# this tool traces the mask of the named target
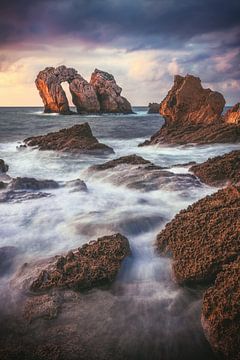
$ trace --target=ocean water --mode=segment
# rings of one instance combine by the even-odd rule
[[[68,189],[63,187],[49,191],[53,196],[45,198],[13,203],[0,203],[0,247],[8,245],[16,246],[21,256],[18,264],[61,253],[80,246],[92,239],[119,231],[128,237],[132,251],[132,256],[124,262],[117,280],[107,294],[99,290],[93,290],[83,298],[83,310],[78,312],[79,333],[88,348],[96,346],[95,338],[101,346],[101,359],[107,358],[104,353],[117,351],[127,359],[162,359],[166,360],[181,359],[214,359],[213,355],[202,332],[200,321],[201,291],[178,286],[171,281],[171,260],[157,255],[154,246],[156,235],[177,212],[195,201],[217,190],[206,185],[172,189],[162,186],[159,190],[144,192],[115,184],[107,179],[88,177],[86,170],[90,165],[97,164],[124,155],[137,154],[161,166],[167,166],[177,173],[188,173],[187,167],[174,167],[174,165],[191,161],[201,162],[211,157],[228,152],[239,147],[235,145],[179,146],[157,146],[141,147],[137,146],[161,127],[163,120],[159,115],[147,115],[147,108],[136,106],[134,115],[68,116],[42,114],[42,108],[0,108],[0,158],[4,159],[9,166],[9,175],[13,177],[20,176],[34,177],[38,179],[52,179],[61,183],[78,178],[84,179],[88,187],[88,193],[76,192],[71,194]],[[16,147],[26,138],[33,135],[43,134],[84,122],[88,122],[99,141],[114,148],[115,154],[107,156],[75,155],[29,149],[19,151]],[[7,284],[9,279],[0,279],[1,288]]]

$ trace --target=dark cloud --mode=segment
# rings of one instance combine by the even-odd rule
[[[181,0],[138,0],[132,1],[124,0],[17,0],[1,0],[0,44],[25,41],[29,39],[46,38],[52,39],[57,36],[72,36],[95,44],[99,43],[110,44],[114,42],[116,46],[124,46],[128,49],[145,48],[174,47],[181,46],[194,37],[211,32],[226,31],[239,25],[240,2],[235,0]],[[230,46],[238,46],[240,41],[236,39]]]

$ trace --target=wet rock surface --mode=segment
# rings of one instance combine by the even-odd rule
[[[165,229],[157,235],[157,248],[159,252],[166,253],[171,253],[173,257],[173,275],[177,282],[182,283],[209,283],[224,266],[236,258],[239,253],[240,249],[240,188],[235,186],[230,186],[202,199],[189,207],[185,210],[180,211],[172,221],[166,225]]]
[[[0,203],[11,203],[9,202],[15,203],[37,199],[53,196],[49,193],[35,191],[35,192],[25,190],[21,190],[13,191],[15,190],[11,190],[7,191],[4,191],[0,193]]]
[[[190,75],[184,77],[176,75],[174,79],[174,84],[160,105],[160,114],[165,118],[165,123],[159,131],[154,134],[151,138],[140,145],[141,146],[165,143],[170,144],[182,144],[195,143],[199,144],[218,143],[234,143],[240,141],[240,127],[237,121],[227,121],[227,116],[223,117],[222,113],[225,103],[224,97],[220,93],[212,91],[211,89],[204,89],[201,84],[201,80],[197,77]]]
[[[178,188],[179,190],[183,190],[192,186],[201,186],[199,180],[194,176],[190,174],[176,174],[164,168],[155,165],[149,161],[142,158],[143,157],[132,155],[123,157],[101,164],[91,166],[85,173],[87,178],[94,177],[100,178],[101,180],[109,182],[117,186],[123,185],[129,188],[145,191],[151,191],[160,189],[171,190]]]
[[[240,150],[236,150],[238,151],[233,151],[227,154],[208,159],[207,161],[201,164],[197,164],[191,167],[190,169],[196,176],[200,178],[201,181],[209,185],[214,186],[220,186],[232,183],[232,184],[236,184],[240,182]]]
[[[90,83],[95,90],[100,103],[100,109],[102,113],[118,113],[131,114],[132,110],[131,105],[127,99],[121,96],[122,88],[118,86],[114,78],[114,76],[106,72],[96,69],[92,74],[91,78]]]
[[[158,103],[149,103],[148,108],[148,114],[159,114],[160,106],[160,104]]]
[[[87,192],[88,190],[86,183],[83,180],[79,179],[74,179],[76,180],[72,180],[65,182],[65,187],[69,188],[69,191],[72,192],[78,192],[80,191]]]
[[[203,300],[202,311],[202,323],[206,336],[215,352],[226,359],[233,360],[239,360],[240,358],[240,308],[240,288],[239,284],[240,274],[240,256],[236,260],[228,265],[223,266],[223,270],[218,274],[214,284],[205,292]]]
[[[36,292],[46,290],[53,288],[70,288],[76,290],[83,290],[90,289],[96,286],[106,285],[111,283],[116,277],[124,258],[130,255],[130,247],[127,238],[118,233],[116,234],[102,237],[97,240],[84,245],[76,250],[69,251],[66,256],[58,256],[48,260],[33,264],[23,266],[16,278],[16,283],[21,283],[22,288],[30,288],[30,290]]]
[[[0,173],[6,173],[8,171],[9,167],[8,166],[3,159],[0,159]]]
[[[52,180],[38,180],[34,178],[22,177],[17,177],[12,179],[8,186],[8,189],[13,190],[34,190],[51,189],[55,189],[59,187],[59,185],[56,181]]]
[[[93,136],[91,129],[88,123],[84,123],[82,124],[78,124],[66,129],[59,130],[59,131],[40,136],[32,137],[25,139],[24,142],[29,146],[34,147],[38,147],[39,150],[54,150],[58,151],[78,153],[99,154],[108,154],[114,152],[112,148],[108,146],[98,142],[97,138]]]

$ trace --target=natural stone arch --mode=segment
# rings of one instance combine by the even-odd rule
[[[72,94],[72,100],[79,113],[98,113],[100,110],[99,102],[95,91],[92,86],[83,78],[78,73],[75,69],[64,66],[60,66],[56,68],[52,67],[48,67],[41,71],[39,73],[35,82],[44,104],[44,112],[49,113],[71,114],[67,97],[61,85],[62,82],[68,82],[71,94]]]

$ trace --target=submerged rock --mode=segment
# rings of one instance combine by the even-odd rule
[[[34,178],[22,177],[18,177],[12,179],[8,187],[9,189],[14,190],[35,190],[50,189],[54,189],[59,187],[59,185],[56,181],[52,180],[38,180]]]
[[[0,158],[0,175],[2,173],[6,173],[8,171],[9,167],[2,158],[1,160]]]
[[[240,288],[239,284],[240,274],[240,256],[234,261],[227,265],[223,266],[223,270],[217,276],[215,283],[205,292],[203,300],[202,311],[202,323],[205,334],[213,349],[218,354],[228,360],[239,360],[240,358],[240,308]]]
[[[236,150],[238,151],[233,151],[227,154],[208,159],[207,161],[201,164],[197,164],[191,167],[190,169],[196,176],[200,178],[201,181],[209,185],[214,186],[220,186],[232,183],[232,184],[236,184],[240,182],[240,150]]]
[[[41,150],[53,150],[77,153],[100,154],[105,154],[114,153],[112,148],[99,142],[96,137],[93,136],[91,129],[88,123],[84,123],[75,125],[69,128],[64,129],[45,135],[28,138],[23,141],[29,146],[37,147]]]
[[[138,146],[152,145],[161,143],[176,144],[180,144],[195,143],[199,144],[212,143],[234,143],[240,141],[240,125],[236,123],[230,123],[221,115],[225,104],[225,101],[222,95],[209,89],[203,89],[199,78],[189,75],[184,77],[177,75],[174,79],[174,84],[160,105],[160,114],[165,118],[165,123],[160,130],[155,133],[151,138]]]
[[[52,194],[48,193],[35,191],[35,192],[27,190],[12,190],[8,191],[4,191],[0,193],[0,203],[6,203],[10,202],[17,203],[19,202],[31,200],[43,198],[52,196]]]
[[[225,123],[234,124],[240,124],[240,103],[238,103],[233,106],[233,107],[228,110],[224,116],[224,119]]]
[[[88,191],[86,183],[82,180],[80,179],[76,179],[74,180],[68,181],[65,183],[65,187],[68,187],[70,190],[70,192],[77,192],[81,191],[86,192]]]
[[[101,112],[106,113],[123,113],[127,114],[132,113],[132,109],[130,104],[127,99],[121,96],[122,88],[118,86],[114,78],[114,76],[106,72],[96,69],[92,74],[91,78],[90,83],[95,90],[100,103]]]
[[[171,253],[173,257],[173,277],[179,283],[208,283],[213,280],[218,272],[222,270],[224,265],[229,263],[237,257],[240,251],[240,187],[230,186],[200,200],[186,209],[179,212],[171,222],[166,225],[165,229],[158,234],[157,239],[157,248],[160,253]]]
[[[13,265],[13,262],[17,254],[17,248],[14,246],[3,246],[5,247],[0,247],[0,277],[4,275],[10,271]]]
[[[148,108],[148,114],[153,114],[158,113],[159,115],[160,105],[159,103],[158,103],[149,103]]]
[[[18,286],[24,289],[29,289],[36,292],[53,288],[70,288],[76,290],[81,290],[90,289],[94,287],[109,284],[115,279],[121,266],[123,259],[130,255],[130,247],[127,238],[118,233],[116,234],[102,237],[97,240],[84,245],[76,250],[69,251],[66,256],[59,256],[46,260],[41,261],[37,263],[27,264],[21,269],[14,282]]]
[[[194,176],[190,174],[176,174],[152,163],[150,161],[146,160],[139,156],[135,155],[129,155],[100,164],[89,167],[85,173],[89,177],[96,177],[101,179],[101,181],[106,181],[118,186],[123,185],[127,187],[144,191],[151,191],[160,189],[169,190],[178,190],[180,191],[192,187],[201,186],[199,180]]]

